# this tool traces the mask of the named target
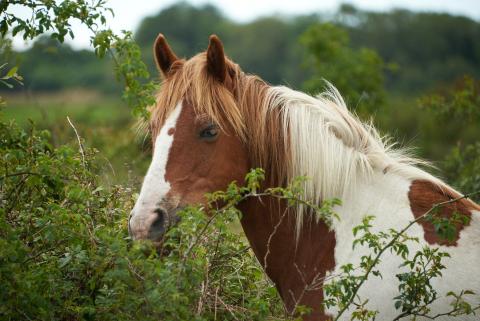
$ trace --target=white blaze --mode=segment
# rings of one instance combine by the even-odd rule
[[[148,231],[151,224],[157,217],[155,211],[159,206],[159,202],[166,196],[170,189],[170,184],[165,177],[167,163],[171,146],[175,135],[168,133],[171,128],[175,128],[177,121],[182,109],[182,103],[181,101],[167,119],[156,139],[154,151],[151,163],[143,182],[139,197],[131,214],[130,223],[130,228],[131,232],[135,238],[144,238],[148,235]]]

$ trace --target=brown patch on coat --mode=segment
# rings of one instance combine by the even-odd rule
[[[444,202],[456,199],[461,198],[460,194],[446,186],[439,186],[427,180],[414,180],[411,185],[408,195],[411,209],[416,219],[428,212],[435,205]],[[464,198],[454,202],[439,207],[437,214],[441,217],[451,218],[454,213],[459,213],[471,218],[471,210],[480,210],[480,207],[469,199]],[[424,239],[430,244],[436,244],[450,246],[456,246],[461,232],[466,225],[460,223],[456,223],[456,235],[454,241],[449,241],[441,238],[435,231],[433,224],[422,218],[418,223],[424,228]]]
[[[274,283],[284,303],[288,313],[292,313],[296,306],[306,306],[312,309],[311,313],[302,317],[304,321],[322,321],[331,319],[324,311],[322,305],[324,297],[323,288],[323,282],[327,272],[333,270],[335,266],[334,253],[336,242],[335,233],[329,230],[326,224],[322,221],[316,222],[312,217],[305,217],[302,228],[297,240],[295,239],[296,221],[296,214],[292,211],[287,211],[285,203],[270,199],[251,199],[244,203],[240,208],[243,214],[241,221],[242,226],[255,254],[268,276]],[[278,224],[277,231],[273,231]]]

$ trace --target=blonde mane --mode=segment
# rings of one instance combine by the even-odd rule
[[[268,183],[272,185],[286,185],[298,176],[308,176],[305,186],[305,198],[320,203],[323,199],[342,198],[351,186],[355,186],[355,181],[370,178],[374,171],[381,171],[398,174],[408,179],[425,179],[440,185],[441,181],[417,167],[426,163],[410,156],[407,150],[398,149],[385,138],[380,136],[371,123],[363,123],[349,111],[337,90],[328,83],[327,90],[316,97],[284,87],[270,87],[258,77],[243,73],[237,65],[227,59],[227,62],[232,88],[228,88],[210,75],[207,70],[205,53],[201,53],[189,60],[176,62],[171,73],[163,83],[157,97],[157,104],[152,111],[151,129],[154,137],[179,101],[183,99],[190,99],[198,115],[205,114],[218,124],[224,131],[237,135],[248,148],[252,167],[263,167],[266,171]],[[302,224],[304,209],[298,208],[297,234]]]
[[[334,86],[327,82],[327,90],[315,97],[284,87],[271,87],[269,95],[273,97],[268,108],[282,110],[285,135],[290,135],[290,158],[289,181],[298,176],[305,176],[309,179],[304,184],[304,195],[307,200],[319,203],[323,200],[335,198],[342,199],[357,186],[356,182],[360,180],[368,181],[375,171],[394,173],[410,180],[421,179],[427,180],[437,185],[446,186],[443,182],[416,166],[431,166],[426,162],[411,156],[408,149],[396,148],[395,144],[390,142],[389,138],[380,136],[371,122],[364,123],[348,110],[344,101]],[[297,235],[300,231],[304,209],[300,206],[297,211]]]

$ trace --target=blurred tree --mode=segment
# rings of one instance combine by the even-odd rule
[[[295,36],[290,35],[290,26],[287,22],[272,17],[259,19],[237,29],[232,37],[226,41],[226,45],[232,44],[231,56],[233,56],[245,71],[261,75],[262,77],[271,82],[279,83],[283,78],[286,69],[291,68],[296,65],[294,61],[288,61],[289,48],[295,43]]]
[[[468,192],[480,190],[480,142],[478,142],[478,125],[480,122],[480,81],[466,75],[463,81],[457,84],[451,89],[443,93],[426,96],[422,97],[419,101],[420,106],[431,111],[441,123],[440,126],[444,127],[454,123],[463,129],[452,133],[453,138],[456,142],[456,144],[447,155],[443,161],[442,166],[449,182],[461,191]],[[477,133],[476,138],[471,140],[464,134],[473,131]],[[478,194],[475,200],[480,201]]]
[[[476,124],[480,123],[480,82],[469,76],[465,76],[462,81],[457,84],[453,88],[442,94],[435,94],[423,97],[419,100],[421,107],[431,109],[445,121],[459,120],[463,123],[471,123]]]
[[[430,13],[417,13],[405,10],[395,10],[385,13],[354,10],[343,7],[343,11],[339,18],[341,22],[354,21],[353,24],[343,23],[347,27],[354,47],[366,47],[375,49],[386,61],[393,61],[399,65],[399,72],[387,76],[387,88],[405,93],[417,93],[436,86],[450,83],[462,75],[469,73],[476,77],[480,77],[480,24],[470,18],[446,14]]]
[[[291,17],[272,16],[260,18],[248,23],[238,23],[229,19],[213,5],[195,6],[181,1],[143,20],[135,34],[135,38],[141,46],[143,58],[148,64],[149,70],[156,73],[153,61],[151,46],[159,32],[164,33],[179,56],[190,57],[206,48],[209,34],[216,33],[224,41],[227,53],[248,72],[256,73],[272,84],[284,84],[299,89],[307,79],[320,76],[332,80],[341,90],[343,84],[318,70],[316,64],[322,62],[323,69],[346,68],[356,80],[362,75],[369,79],[370,84],[384,82],[389,92],[411,97],[420,93],[450,83],[467,72],[480,78],[480,27],[480,23],[464,17],[458,17],[446,14],[418,13],[402,10],[387,12],[368,12],[347,4],[342,5],[336,13],[328,16],[316,14]],[[36,78],[26,82],[26,88],[55,90],[72,86],[96,84],[96,88],[112,88],[113,82],[109,73],[109,66],[101,67],[93,55],[85,63],[86,55],[83,51],[77,56],[70,52],[68,65],[79,65],[75,72],[67,72],[65,81],[55,84],[49,75],[44,75],[46,82],[39,75],[58,68],[58,59],[45,59],[45,54],[33,59],[26,51],[20,69],[41,69],[34,73]],[[325,33],[324,41],[335,41],[337,46],[350,47],[350,53],[343,52],[348,58],[337,56],[335,61],[316,60],[311,57],[305,68],[300,68],[306,51],[297,39],[313,24],[330,21],[349,32],[346,37],[335,32],[329,36],[329,30],[310,31],[310,35],[320,32]],[[374,87],[360,88],[358,97],[350,98],[353,106],[366,100],[381,104],[382,97],[371,97]],[[379,78],[374,70],[382,65],[381,60],[396,63],[399,67],[395,73],[385,73]],[[68,36],[68,25],[53,30],[59,35]],[[310,47],[316,47],[311,38]],[[70,5],[75,6],[76,2],[70,1]],[[32,29],[31,35],[39,30]],[[31,48],[38,53],[39,48]],[[341,37],[334,40],[333,35]],[[360,70],[362,65],[369,66]],[[37,0],[28,0],[40,4]],[[71,10],[65,5],[65,10]],[[101,63],[108,65],[109,61]],[[339,66],[333,67],[333,62]]]
[[[384,71],[389,67],[374,50],[363,48],[355,50],[350,47],[348,33],[343,29],[330,23],[312,25],[301,37],[301,41],[307,49],[308,54],[305,64],[311,65],[315,72],[314,76],[305,82],[304,86],[307,91],[315,93],[321,90],[325,85],[325,79],[338,88],[347,101],[348,105],[360,111],[373,111],[381,106],[384,102],[385,97],[384,82]]]
[[[143,54],[152,73],[155,69],[151,51],[151,46],[158,33],[163,33],[179,56],[190,57],[206,49],[209,35],[216,34],[221,38],[225,45],[227,54],[240,64],[245,71],[257,74],[269,82],[276,84],[288,84],[294,87],[303,82],[309,73],[301,68],[301,59],[304,50],[298,46],[298,37],[310,24],[318,21],[318,17],[314,15],[287,19],[276,17],[260,18],[244,25],[227,19],[217,8],[210,5],[195,7],[182,1],[170,7],[151,17],[145,18],[134,36],[143,49]]]
[[[446,156],[443,166],[448,181],[461,191],[466,193],[480,190],[480,142],[463,146],[459,145],[453,148],[451,152]],[[475,201],[480,202],[480,198],[477,194],[474,198]]]
[[[120,92],[120,85],[115,81],[112,64],[109,59],[103,61],[96,58],[94,53],[88,50],[74,50],[67,44],[62,44],[48,36],[43,36],[37,39],[30,50],[17,54],[16,61],[21,67],[21,71],[26,75],[25,84],[29,90],[37,91],[48,91],[61,90],[65,88],[79,87],[103,90],[109,92],[115,91]]]
[[[219,11],[216,7],[209,5],[195,7],[185,2],[181,2],[161,11],[157,15],[145,18],[141,23],[135,34],[135,39],[142,47],[151,46],[159,32],[163,33],[175,46],[176,51],[179,56],[184,56],[188,57],[193,55],[204,49],[208,41],[208,36],[214,32],[222,36],[222,30],[224,26],[230,23]]]

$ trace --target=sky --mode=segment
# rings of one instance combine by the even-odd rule
[[[310,14],[318,12],[333,12],[342,3],[350,3],[361,9],[366,9],[376,11],[387,11],[393,8],[403,8],[415,11],[425,11],[446,12],[458,15],[464,15],[480,21],[480,0],[350,0],[189,0],[185,1],[194,5],[212,4],[219,8],[227,17],[239,22],[247,22],[259,17],[274,14],[287,15]],[[157,14],[160,10],[170,6],[179,1],[175,0],[165,0],[161,1],[153,0],[109,0],[107,5],[115,11],[115,16],[109,19],[109,27],[118,33],[122,30],[135,30],[143,18],[149,16]],[[90,32],[78,24],[74,24],[75,39],[68,41],[74,48],[90,48]],[[18,37],[14,41],[14,48],[21,49],[28,47],[28,43],[26,43]]]

